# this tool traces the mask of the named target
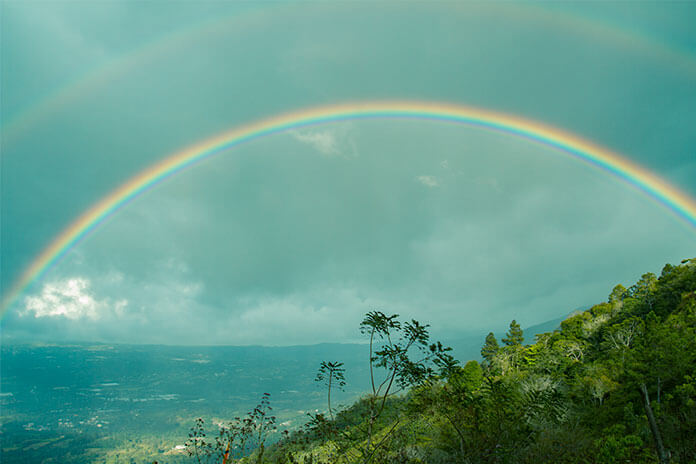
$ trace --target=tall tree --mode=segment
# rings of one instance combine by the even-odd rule
[[[369,360],[371,376],[372,394],[367,397],[368,409],[365,430],[367,434],[362,451],[362,459],[365,464],[375,462],[377,455],[386,444],[401,419],[396,420],[392,427],[376,441],[374,435],[376,422],[383,412],[388,398],[411,387],[422,384],[438,374],[445,377],[456,369],[457,361],[447,353],[451,348],[443,346],[440,342],[429,344],[428,325],[424,325],[415,320],[401,323],[397,314],[389,316],[379,311],[372,311],[367,313],[360,327],[361,332],[370,337],[370,353]],[[377,368],[386,374],[381,382],[375,382],[374,372]],[[412,352],[419,352],[420,356],[416,361],[411,358]],[[376,340],[381,345],[379,349],[374,349],[373,344]],[[432,365],[438,368],[437,373]]]
[[[498,353],[500,348],[493,332],[489,332],[485,339],[485,342],[481,350],[481,355],[483,359],[483,364],[487,367],[491,366],[494,358],[497,353]]]
[[[521,346],[524,340],[523,332],[520,326],[516,321],[517,320],[512,320],[509,327],[509,330],[506,334],[506,338],[503,338],[502,341],[506,346]]]
[[[328,362],[322,361],[319,370],[315,379],[315,382],[324,382],[328,390],[328,410],[330,418],[333,419],[333,414],[331,406],[331,394],[332,386],[336,386],[341,389],[345,386],[345,380],[344,376],[345,368],[342,367],[344,363],[340,362]]]

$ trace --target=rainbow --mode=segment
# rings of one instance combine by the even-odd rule
[[[4,314],[34,282],[38,280],[67,253],[111,216],[135,199],[170,178],[203,161],[237,146],[261,138],[304,127],[356,119],[403,119],[426,120],[460,124],[517,137],[552,148],[609,174],[642,192],[696,229],[696,201],[654,174],[614,152],[572,134],[533,120],[473,107],[432,102],[410,101],[396,101],[374,102],[368,101],[315,107],[285,114],[238,127],[174,153],[136,175],[96,203],[55,238],[30,265],[11,288],[0,307],[0,315]]]

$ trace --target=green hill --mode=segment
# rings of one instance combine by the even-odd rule
[[[243,462],[306,463],[578,463],[696,463],[696,269],[696,258],[676,266],[666,265],[659,277],[647,272],[631,287],[616,286],[607,300],[563,319],[558,329],[536,336],[536,343],[522,344],[521,331],[514,321],[501,343],[489,338],[483,362],[469,361],[464,367],[430,363],[431,369],[404,381],[410,388],[397,395],[385,394],[384,390],[366,396],[350,407],[331,416],[317,414],[303,430],[295,432],[276,445],[245,458]],[[395,343],[382,337],[373,359],[389,372],[401,372],[415,357],[409,352],[406,358],[391,357]]]

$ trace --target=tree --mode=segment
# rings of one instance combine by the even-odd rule
[[[633,345],[635,341],[644,331],[644,323],[642,319],[638,317],[630,317],[620,322],[605,328],[605,345],[614,350],[620,354],[621,364],[623,367],[627,352]]]
[[[653,297],[657,284],[657,277],[652,273],[647,273],[642,275],[640,280],[638,282],[628,289],[628,293],[631,297],[636,299],[647,306],[648,310],[652,310],[654,302]]]
[[[657,451],[659,460],[661,464],[665,464],[669,461],[664,447],[660,431],[658,426],[651,406],[648,392],[645,383],[641,383],[640,388],[644,401],[644,406]]]
[[[370,336],[370,354],[369,358],[372,394],[368,396],[368,408],[366,444],[363,449],[363,462],[368,463],[373,461],[377,452],[383,446],[398,423],[398,419],[390,430],[378,442],[374,442],[374,425],[383,412],[387,398],[412,386],[421,384],[435,375],[432,363],[440,369],[440,374],[448,375],[458,363],[447,353],[451,348],[443,347],[441,343],[429,344],[428,325],[424,325],[415,320],[403,323],[399,322],[397,314],[388,316],[378,310],[367,313],[360,327],[362,333]],[[380,383],[376,383],[374,375],[375,369],[382,369],[386,374]],[[411,359],[409,353],[414,348],[421,357],[416,360]],[[373,350],[375,339],[381,341],[381,349]]]
[[[610,295],[609,294],[608,302],[614,304],[618,304],[623,300],[626,295],[627,289],[622,285],[618,283],[613,289]]]
[[[369,337],[368,363],[370,372],[369,393],[350,408],[338,411],[331,404],[331,391],[337,386],[341,387],[345,384],[343,362],[322,362],[315,380],[324,383],[328,389],[327,400],[330,419],[321,414],[310,414],[310,420],[300,434],[320,443],[321,454],[332,463],[347,462],[361,462],[365,464],[384,461],[385,457],[394,451],[395,443],[402,439],[409,424],[401,413],[407,402],[406,398],[395,398],[396,395],[415,386],[421,386],[440,378],[447,378],[460,369],[458,362],[448,352],[452,350],[439,342],[431,343],[427,325],[422,324],[415,320],[400,322],[397,314],[387,315],[380,311],[371,311],[366,314],[360,326],[361,333]],[[296,462],[296,458],[314,460],[313,451],[308,455],[299,450],[293,451],[286,447],[283,456],[284,462]],[[285,440],[291,448],[293,440]]]
[[[322,361],[319,370],[315,379],[316,382],[320,382],[324,381],[328,391],[328,410],[330,418],[333,419],[333,415],[331,405],[331,391],[333,382],[341,389],[345,384],[344,374],[345,370],[342,362],[328,362]]]
[[[502,366],[501,365],[504,374],[510,367],[515,371],[519,368],[523,355],[524,348],[522,344],[524,340],[523,332],[519,324],[514,320],[512,320],[505,338],[501,339],[505,345],[505,347],[502,354],[504,354]]]
[[[500,348],[493,332],[488,332],[490,333],[486,336],[484,345],[481,350],[481,354],[483,361],[485,367],[491,367],[494,359]]]
[[[361,418],[362,423],[342,433],[336,433],[333,421],[328,422],[319,415],[313,417],[309,427],[324,441],[331,439],[333,450],[345,450],[333,456],[333,461],[357,458],[365,464],[379,461],[388,450],[402,419],[398,414],[387,430],[380,430],[377,436],[377,426],[384,422],[389,423],[393,419],[382,420],[386,407],[396,394],[440,376],[447,377],[457,369],[458,361],[448,354],[451,349],[438,342],[430,344],[427,326],[413,320],[406,322],[399,321],[397,314],[387,315],[380,311],[372,311],[367,313],[360,326],[361,333],[369,337],[370,393],[359,403],[357,413]],[[325,363],[321,365],[316,381],[325,381],[330,390],[338,382],[343,382],[342,363]],[[360,456],[348,456],[347,450],[352,447]],[[343,412],[339,412],[336,420],[342,420]],[[331,414],[330,398],[329,409]]]
[[[510,329],[506,334],[506,338],[503,338],[502,341],[506,346],[521,346],[524,340],[523,332],[519,324],[514,320],[512,320],[509,327]]]
[[[478,362],[474,360],[469,360],[462,369],[458,370],[456,377],[456,382],[466,391],[473,391],[479,388],[483,381],[483,373],[481,367]]]

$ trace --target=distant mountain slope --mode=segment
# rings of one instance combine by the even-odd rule
[[[539,334],[548,333],[560,328],[561,322],[572,315],[591,309],[592,305],[587,305],[585,306],[579,307],[567,314],[558,318],[537,324],[524,329],[525,339],[526,344],[534,342],[534,337]]]
[[[445,344],[453,348],[454,357],[464,362],[471,359],[480,360],[481,356],[480,351],[488,331],[480,331],[467,334],[461,338],[446,340]],[[592,306],[583,306],[576,309],[563,316],[528,327],[523,329],[525,342],[530,343],[534,342],[535,336],[539,334],[550,332],[560,328],[561,322],[573,314],[584,311]],[[494,333],[499,342],[505,335],[508,328],[506,326],[504,329],[495,331]]]

